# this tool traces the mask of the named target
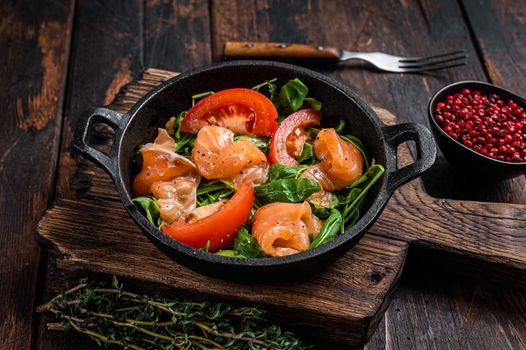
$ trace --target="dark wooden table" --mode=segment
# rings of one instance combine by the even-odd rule
[[[468,65],[428,75],[402,75],[371,72],[353,64],[319,69],[352,87],[372,104],[391,110],[403,121],[426,122],[424,110],[431,94],[441,86],[457,80],[470,79],[490,81],[526,96],[526,1],[496,0],[305,1],[225,0],[166,1],[160,0],[60,0],[14,1],[0,1],[0,100],[2,104],[0,135],[0,263],[0,349],[95,349],[95,345],[87,338],[48,332],[33,309],[47,297],[48,276],[54,260],[40,249],[34,239],[36,223],[50,203],[57,198],[75,198],[84,178],[67,170],[75,168],[70,146],[72,131],[81,112],[88,107],[108,103],[122,86],[138,76],[145,67],[155,67],[179,71],[221,60],[222,43],[227,40],[268,40],[328,44],[358,51],[380,50],[401,55],[425,55],[463,47],[470,54]],[[483,349],[526,348],[526,293],[509,286],[499,286],[468,276],[458,274],[454,267],[437,266],[432,253],[420,250],[410,253],[409,267],[382,322],[366,348],[464,348]],[[441,156],[432,170],[424,178],[427,192],[438,197],[526,204],[526,177],[495,184],[480,184],[457,174]]]

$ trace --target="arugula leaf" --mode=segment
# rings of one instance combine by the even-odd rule
[[[182,122],[187,113],[187,111],[182,111],[175,119],[173,126],[174,132],[174,134],[173,135],[176,140],[180,138],[180,130]]]
[[[365,147],[362,141],[358,138],[352,135],[340,135],[341,138],[348,142],[352,144],[359,149],[363,156],[365,160],[366,164],[366,168],[370,168],[370,163],[368,155]]]
[[[246,226],[242,226],[238,231],[234,241],[234,250],[237,254],[239,256],[247,258],[256,258],[265,257],[265,255],[261,249],[254,236],[250,234]]]
[[[317,237],[313,240],[309,246],[310,250],[335,239],[341,229],[343,224],[343,220],[342,215],[337,209],[331,209],[331,212],[329,216],[325,221],[321,230]]]
[[[297,161],[302,164],[306,164],[311,165],[315,163],[316,159],[314,153],[312,144],[308,142],[305,142],[303,146],[301,154],[298,158]]]
[[[255,187],[254,189],[256,197],[262,204],[267,204],[273,202],[283,202],[294,203],[301,202],[314,193],[321,190],[319,183],[305,178],[292,179],[280,179],[271,181]]]
[[[290,80],[285,84],[281,88],[278,96],[273,101],[278,111],[279,116],[281,117],[279,121],[280,121],[285,117],[298,110],[303,104],[304,100],[308,93],[308,88],[297,78],[295,78]]]
[[[313,109],[318,111],[321,110],[322,104],[322,103],[314,98],[308,97],[307,96],[304,100],[302,105],[301,108],[308,108]]]
[[[213,180],[211,181],[202,181],[199,185],[196,191],[197,197],[197,203],[198,207],[214,203],[223,199],[227,199],[231,197],[236,191],[235,187],[231,182],[224,180]]]
[[[251,88],[259,92],[260,89],[265,86],[268,88],[269,93],[270,97],[269,95],[270,100],[273,100],[276,92],[277,90],[277,86],[274,84],[273,84],[276,80],[277,82],[277,78],[272,78],[274,79],[267,80],[264,82],[253,87]]]
[[[159,208],[156,202],[156,199],[152,196],[150,197],[137,197],[131,200],[142,208],[145,215],[149,222],[158,227],[163,223],[160,217],[160,213]]]
[[[231,257],[236,258],[247,258],[247,257],[243,255],[238,253],[237,251],[231,249],[227,249],[225,250],[221,250],[215,253],[215,254],[223,256]]]
[[[182,133],[182,136],[178,139],[176,139],[176,152],[182,155],[191,155],[191,152],[194,146],[195,141],[196,139],[196,135],[188,133]]]
[[[209,91],[201,93],[192,96],[192,107],[195,106],[196,101],[205,97],[206,97],[215,93],[214,91]]]
[[[136,150],[133,156],[132,163],[136,169],[140,170],[142,167],[143,161],[142,154],[140,151],[141,148],[144,147],[144,144],[139,144],[136,148]]]
[[[339,125],[335,127],[335,129],[336,133],[340,134],[342,133],[345,126],[345,120],[341,119],[340,119],[338,124]]]
[[[279,164],[272,164],[269,169],[268,178],[268,182],[270,182],[279,179],[293,179],[298,177],[301,172],[305,170],[309,166],[302,165],[304,166],[290,166]]]
[[[249,140],[253,143],[261,150],[265,153],[268,153],[268,149],[270,142],[270,138],[253,136],[245,135],[235,135],[234,138],[235,141],[241,139],[241,138],[245,138]]]
[[[379,164],[374,164],[368,169],[366,173],[355,182],[360,182],[357,184],[353,184],[347,189],[351,189],[347,195],[348,199],[344,206],[342,214],[344,218],[344,223],[347,225],[351,221],[353,225],[357,220],[357,215],[359,218],[359,213],[356,213],[356,210],[359,210],[365,201],[365,196],[368,191],[386,170]]]

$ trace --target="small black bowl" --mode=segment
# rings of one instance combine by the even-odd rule
[[[495,180],[502,180],[511,178],[522,175],[526,172],[526,162],[516,163],[503,161],[491,158],[475,151],[467,147],[451,137],[442,129],[433,116],[435,110],[438,103],[445,101],[447,96],[452,94],[459,93],[464,89],[476,90],[479,91],[484,95],[496,94],[503,100],[513,99],[521,107],[526,108],[526,100],[522,97],[495,85],[483,82],[475,81],[461,81],[446,86],[437,91],[430,100],[428,107],[428,115],[435,140],[444,155],[456,169],[465,174],[475,175],[475,179],[484,180],[490,179]]]
[[[222,278],[263,280],[296,279],[320,270],[354,246],[378,217],[396,188],[420,175],[432,166],[437,153],[430,131],[420,124],[408,123],[389,126],[382,123],[374,111],[351,89],[323,75],[301,67],[269,61],[230,61],[225,63],[199,68],[179,75],[159,85],[134,105],[128,113],[123,114],[104,108],[98,108],[87,112],[77,126],[74,145],[79,152],[106,170],[115,183],[121,201],[139,227],[154,244],[167,255],[184,265],[197,271]],[[192,95],[199,91],[218,90],[235,87],[250,87],[270,78],[277,78],[282,82],[295,78],[301,79],[309,88],[309,92],[323,103],[322,110],[323,116],[322,123],[323,127],[334,127],[342,118],[346,121],[347,131],[360,138],[375,161],[384,166],[386,172],[370,191],[364,204],[362,216],[356,224],[334,240],[312,250],[285,257],[240,259],[213,254],[190,247],[173,239],[151,224],[132,201],[132,184],[135,173],[132,162],[137,144],[153,141],[157,127],[165,124],[169,117],[187,108]],[[115,130],[115,139],[110,152],[103,153],[89,145],[89,136],[96,122],[106,123]],[[399,169],[396,162],[398,145],[409,140],[415,141],[419,159],[414,163]]]

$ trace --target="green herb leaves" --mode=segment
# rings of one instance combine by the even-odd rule
[[[158,227],[161,225],[162,221],[160,217],[160,213],[159,208],[154,197],[136,197],[131,201],[137,204],[142,208],[145,215],[149,222]]]
[[[168,350],[183,349],[187,350],[218,349],[261,350],[267,349],[284,350],[300,350],[310,348],[292,333],[282,330],[278,325],[268,323],[266,311],[252,307],[238,307],[220,303],[186,301],[175,299],[165,299],[158,296],[141,295],[125,290],[123,285],[115,277],[111,283],[106,283],[82,280],[79,285],[54,297],[50,302],[37,308],[38,313],[49,312],[55,316],[54,323],[48,323],[48,329],[63,330],[72,330],[87,335],[101,346],[140,350]]]
[[[281,121],[286,117],[301,108],[311,108],[316,110],[320,110],[322,105],[321,102],[313,98],[307,96],[309,89],[300,79],[296,78],[290,80],[285,84],[281,88],[278,95],[274,97],[276,89],[274,83],[272,89],[269,85],[269,90],[271,94],[271,99],[276,107],[279,117],[279,121]]]
[[[273,181],[279,179],[284,179],[297,178],[303,170],[304,171],[308,166],[288,166],[277,163],[271,165],[269,170],[268,177],[268,181]]]
[[[213,180],[209,181],[202,181],[199,185],[196,192],[197,194],[197,204],[199,207],[217,202],[221,200],[230,198],[236,191],[235,187],[231,182],[224,180]]]
[[[329,217],[325,221],[321,230],[317,237],[310,243],[309,249],[315,248],[330,241],[334,240],[343,227],[343,218],[340,212],[336,209],[331,209]]]
[[[223,250],[215,253],[219,255],[237,258],[258,258],[265,257],[265,255],[261,249],[254,236],[252,236],[246,226],[242,226],[238,231],[234,241],[234,245],[233,249]]]
[[[374,164],[368,169],[366,173],[356,180],[352,185],[338,193],[338,198],[344,221],[344,225],[347,227],[354,225],[360,216],[360,212],[359,212],[369,190],[378,180],[386,170],[379,164]]]
[[[234,138],[235,142],[236,141],[242,138],[245,138],[249,140],[256,145],[259,149],[265,153],[268,153],[268,149],[270,141],[270,138],[264,137],[253,136],[245,135],[238,135],[234,136]]]
[[[276,107],[280,116],[287,116],[296,111],[303,105],[303,102],[308,93],[308,88],[298,78],[294,78],[282,86],[275,102]]]
[[[261,250],[259,245],[257,242],[255,237],[251,235],[246,227],[242,226],[238,231],[234,243],[234,250],[240,255],[247,258],[258,258],[266,256]]]
[[[319,183],[305,178],[298,178],[301,173],[308,166],[288,166],[280,164],[273,164],[269,170],[268,182],[254,188],[256,197],[259,203],[266,204],[273,202],[282,202],[295,203],[303,201],[312,194],[321,190]]]
[[[303,178],[297,179],[280,179],[268,182],[264,184],[255,187],[254,189],[256,197],[260,203],[265,204],[276,202],[282,202],[295,203],[303,201],[312,194],[321,190],[319,183]]]

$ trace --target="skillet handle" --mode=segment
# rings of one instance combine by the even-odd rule
[[[78,152],[92,161],[101,167],[114,179],[118,176],[117,172],[118,166],[117,150],[121,140],[124,129],[130,117],[126,114],[122,114],[106,108],[100,107],[85,112],[78,123],[75,133],[73,145]],[[106,154],[92,147],[89,143],[89,137],[92,131],[93,125],[98,122],[105,123],[112,127],[115,133],[114,140],[111,151]]]
[[[391,194],[400,186],[421,175],[433,165],[435,161],[437,151],[435,142],[430,131],[423,125],[415,123],[404,123],[395,125],[383,127],[383,131],[388,147],[389,156],[396,159],[397,147],[404,142],[409,141],[415,141],[417,153],[417,160],[413,163],[398,170],[395,160],[393,169],[387,169],[390,175],[388,179],[387,189]]]

